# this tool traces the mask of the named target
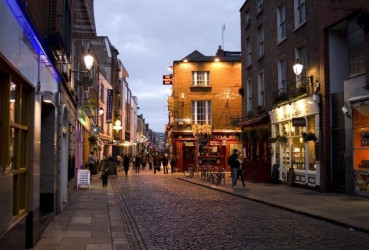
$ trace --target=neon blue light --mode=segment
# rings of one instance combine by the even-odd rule
[[[53,78],[59,83],[61,82],[59,75],[44,50],[34,31],[23,14],[16,0],[5,0],[9,8],[13,14],[18,23],[23,30],[24,33],[28,38],[35,52],[39,55],[40,55],[41,60],[46,67],[51,69],[52,71]]]

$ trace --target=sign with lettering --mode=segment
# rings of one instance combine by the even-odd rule
[[[303,116],[303,118],[292,118],[292,122],[293,126],[306,126],[306,120]]]
[[[106,123],[112,123],[112,114],[113,98],[113,90],[111,89],[107,89],[107,104],[106,119]]]
[[[172,75],[173,74],[168,74],[170,75],[163,75],[163,85],[172,85],[173,83],[172,78],[173,80]]]

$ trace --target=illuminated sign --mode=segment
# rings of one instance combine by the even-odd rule
[[[304,118],[292,118],[292,122],[293,126],[306,126],[306,119]]]
[[[163,75],[163,85],[172,85],[173,83],[172,78],[172,74],[168,74],[170,75]]]

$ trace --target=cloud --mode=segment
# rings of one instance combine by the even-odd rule
[[[162,76],[169,73],[167,68],[175,60],[179,60],[193,51],[197,50],[206,55],[214,55],[219,45],[222,45],[222,24],[227,25],[224,34],[224,50],[240,51],[240,15],[239,10],[245,0],[159,0],[138,0],[130,1],[112,0],[108,1],[94,0],[95,10],[95,19],[98,35],[108,36],[111,42],[119,51],[119,57],[127,69],[130,76],[127,80],[132,93],[137,96],[140,110],[152,130],[162,132],[165,125],[168,121],[167,110],[167,98],[170,93],[170,86],[162,86]]]

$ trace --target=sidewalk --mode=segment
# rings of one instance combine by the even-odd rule
[[[332,222],[344,226],[348,227],[353,230],[358,230],[369,233],[369,198],[353,196],[335,193],[325,193],[294,187],[289,187],[283,184],[259,183],[246,182],[246,188],[243,188],[240,180],[238,180],[236,189],[231,188],[231,178],[229,172],[226,176],[226,184],[222,183],[218,186],[201,180],[196,176],[192,178],[189,177],[179,176],[178,179],[241,197],[292,211]]]
[[[40,240],[33,249],[38,250],[63,250],[67,249],[80,250],[125,250],[130,248],[123,229],[120,209],[119,204],[116,203],[115,194],[113,189],[109,182],[107,187],[102,187],[102,182],[99,178],[100,174],[91,176],[91,184],[90,189],[82,186],[73,192],[71,199],[63,212],[55,217],[42,236]]]
[[[40,240],[33,249],[38,250],[59,250],[63,249],[84,250],[125,250],[131,249],[125,236],[120,207],[118,203],[110,180],[107,187],[103,187],[98,175],[93,175],[91,181],[91,187],[82,187],[74,192],[71,199],[63,212],[55,217],[42,236]],[[353,230],[358,230],[369,233],[369,198],[358,197],[332,193],[322,193],[294,187],[288,187],[283,184],[257,183],[246,182],[246,188],[243,188],[240,180],[236,189],[231,188],[230,181],[230,175],[226,173],[226,184],[222,183],[218,186],[201,180],[196,176],[192,178],[186,177],[180,173],[166,175],[170,178],[175,178],[198,185],[270,205],[325,220],[348,227]],[[122,176],[122,170],[118,169],[118,178]]]

